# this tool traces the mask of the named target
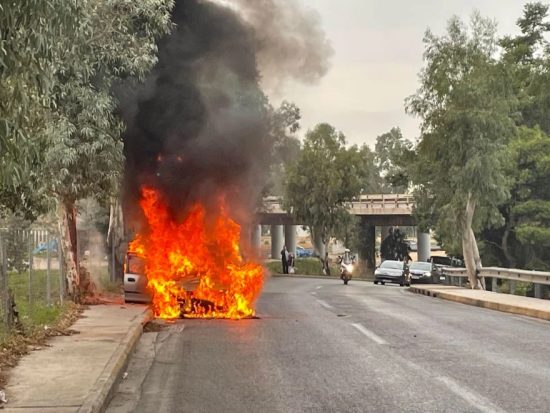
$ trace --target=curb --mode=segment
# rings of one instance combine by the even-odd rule
[[[436,298],[439,298],[459,303],[493,310],[536,318],[550,321],[550,311],[547,311],[515,305],[479,299],[457,295],[447,292],[410,287],[409,290],[412,292]]]
[[[135,322],[132,323],[126,335],[117,348],[111,357],[90,391],[84,402],[78,410],[78,413],[95,413],[104,412],[114,393],[115,388],[121,378],[130,356],[133,352],[143,332],[143,326],[154,317],[151,311],[148,307]]]

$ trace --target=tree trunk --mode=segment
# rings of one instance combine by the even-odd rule
[[[515,258],[511,253],[509,249],[509,237],[511,233],[511,229],[513,226],[513,216],[510,212],[510,215],[506,223],[506,224],[501,244],[502,250],[507,263],[506,262],[508,268],[516,268],[516,262]]]
[[[61,236],[61,246],[63,254],[65,267],[65,271],[67,282],[67,291],[72,300],[78,303],[81,303],[80,278],[77,248],[76,209],[74,201],[58,200],[58,219],[59,229]]]
[[[123,210],[120,202],[118,198],[111,198],[109,226],[107,238],[107,243],[109,247],[109,251],[110,261],[109,270],[112,280],[122,278],[124,257],[126,253],[127,247],[124,229]],[[112,255],[114,251],[114,258]]]
[[[464,260],[468,274],[468,278],[472,289],[478,289],[482,288],[481,280],[477,277],[478,272],[481,268],[481,262],[476,240],[472,228],[472,224],[476,206],[476,202],[471,193],[469,193],[468,196],[465,213],[462,220],[462,239]]]

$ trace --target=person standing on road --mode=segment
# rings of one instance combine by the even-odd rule
[[[281,258],[282,264],[283,274],[288,274],[288,260],[289,256],[288,251],[286,245],[284,245],[282,250],[281,251]]]

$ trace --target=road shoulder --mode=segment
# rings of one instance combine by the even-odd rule
[[[129,357],[141,335],[144,323],[152,316],[146,306],[134,305],[97,305],[85,310],[82,317],[71,327],[80,333],[71,336],[55,338],[48,342],[49,347],[29,354],[11,371],[6,390],[8,401],[4,411],[23,412],[49,411],[56,412],[98,412],[103,410],[111,397],[115,385],[123,372]]]
[[[481,290],[474,290],[457,287],[427,284],[429,285],[412,285],[409,290],[416,293],[466,304],[495,310],[510,313],[537,318],[550,321],[550,300],[544,300],[535,298],[511,295]]]

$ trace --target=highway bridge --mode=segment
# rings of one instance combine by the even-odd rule
[[[387,227],[396,226],[416,226],[415,220],[413,215],[414,199],[411,194],[374,194],[372,195],[363,195],[353,200],[347,204],[348,210],[352,215],[358,216],[372,233],[372,240],[377,227],[381,227],[385,235]],[[280,251],[285,244],[291,253],[296,251],[296,227],[306,223],[296,221],[294,216],[283,208],[281,198],[277,197],[265,197],[263,207],[257,214],[257,224],[252,228],[251,235],[252,245],[259,249],[261,242],[261,225],[271,225],[271,257],[275,259],[280,258]],[[430,234],[418,233],[417,237],[418,259],[424,261],[428,260],[430,253]],[[323,254],[321,242],[314,240],[318,250]]]

